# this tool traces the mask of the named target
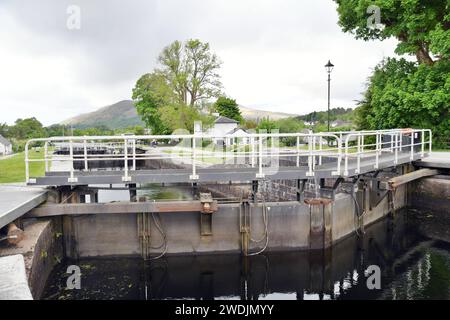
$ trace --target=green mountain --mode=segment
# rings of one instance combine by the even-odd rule
[[[93,112],[82,114],[64,121],[60,124],[67,125],[71,125],[75,128],[84,129],[94,127],[105,126],[111,129],[115,129],[126,128],[131,126],[140,125],[145,126],[137,114],[133,101],[129,100],[124,100],[108,106],[103,107]]]

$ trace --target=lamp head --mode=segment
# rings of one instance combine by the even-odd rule
[[[327,64],[326,63],[325,67],[328,73],[331,73],[334,67],[335,66],[331,63],[330,59]]]

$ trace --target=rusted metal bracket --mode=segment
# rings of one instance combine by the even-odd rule
[[[214,211],[213,206],[214,201],[211,194],[212,193],[200,193],[200,201],[202,205],[202,209],[200,213],[200,226],[201,236],[211,236],[212,234],[212,215],[217,209],[217,207]]]

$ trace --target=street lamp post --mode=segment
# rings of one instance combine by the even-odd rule
[[[325,66],[325,67],[328,74],[328,132],[330,132],[330,89],[331,77],[331,73],[333,70],[334,66],[331,62],[330,59]]]

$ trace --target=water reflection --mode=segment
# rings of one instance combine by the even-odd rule
[[[367,229],[363,238],[350,237],[336,245],[333,249],[323,252],[289,252],[271,253],[250,258],[244,258],[239,255],[220,255],[171,257],[145,264],[141,259],[86,259],[78,261],[68,261],[54,270],[44,295],[44,299],[241,299],[245,300],[280,299],[420,299],[450,299],[450,247],[448,243],[427,238],[421,235],[412,224],[406,219],[404,214],[399,214],[394,224],[388,220],[378,223]],[[82,290],[65,290],[67,275],[64,273],[68,264],[79,264],[82,270]],[[371,265],[379,265],[382,271],[381,290],[367,290],[365,270]]]
[[[192,187],[179,185],[167,185],[163,186],[160,184],[144,184],[139,186],[144,189],[137,190],[137,197],[144,196],[151,200],[189,200],[193,199]],[[94,185],[93,187],[103,188],[99,192],[98,196],[100,203],[104,203],[116,201],[130,201],[130,192],[127,190],[108,190],[109,185]],[[125,185],[114,185],[114,188],[125,188]]]

